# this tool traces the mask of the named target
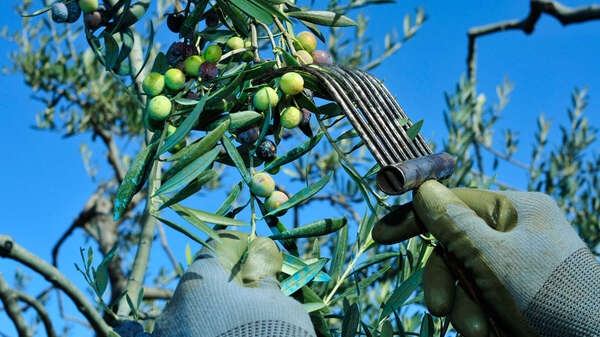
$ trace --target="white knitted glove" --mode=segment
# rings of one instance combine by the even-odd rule
[[[373,234],[375,240],[384,243],[399,242],[419,233],[421,225],[436,237],[447,251],[472,278],[486,309],[510,336],[579,337],[600,336],[600,265],[567,221],[555,202],[546,194],[526,192],[501,192],[467,189],[448,189],[436,181],[427,181],[414,193],[413,206],[416,217],[407,212],[402,215],[397,212],[383,220],[375,228]],[[425,303],[432,314],[440,316],[449,315],[454,327],[465,336],[488,336],[489,328],[482,309],[473,302],[460,287],[457,291],[452,273],[439,255],[433,254],[424,270]]]
[[[156,321],[156,325],[153,335],[157,337],[315,337],[315,332],[308,314],[298,302],[282,293],[275,277],[276,273],[281,270],[282,256],[275,243],[268,238],[258,237],[248,245],[248,234],[240,232],[223,231],[219,233],[223,244],[214,244],[217,255],[207,249],[203,249],[181,279],[172,298]]]

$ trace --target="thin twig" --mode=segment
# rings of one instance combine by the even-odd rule
[[[6,235],[0,235],[0,257],[9,258],[20,262],[37,272],[56,287],[64,291],[74,303],[76,307],[86,318],[90,323],[95,331],[100,336],[105,337],[109,336],[110,327],[105,322],[83,293],[57,269],[44,261],[16,243],[12,238]]]
[[[144,286],[143,289],[144,289],[143,298],[145,300],[155,300],[159,299],[164,300],[170,300],[173,295],[173,291],[168,289],[153,287]]]
[[[270,42],[272,46],[273,53],[274,53],[278,68],[281,68],[282,65],[277,52],[277,45],[275,41],[272,33],[267,25],[261,22],[256,22],[264,28],[267,33],[269,37]]]
[[[260,62],[260,57],[259,53],[258,42],[256,25],[253,21],[250,25],[251,31],[251,45],[254,50],[254,60],[255,64]]]

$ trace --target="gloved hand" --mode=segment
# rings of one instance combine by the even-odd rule
[[[259,236],[249,243],[248,234],[234,231],[220,231],[221,243],[211,242],[214,252],[204,248],[181,279],[172,298],[156,321],[154,336],[161,337],[315,337],[315,332],[308,314],[298,302],[282,293],[275,277],[282,267],[282,255],[275,243],[270,239]]]
[[[423,285],[426,305],[432,314],[439,316],[449,315],[453,326],[466,337],[488,336],[490,329],[484,315],[487,311],[512,336],[562,336],[600,336],[600,264],[577,235],[553,200],[545,194],[526,192],[502,192],[468,189],[448,189],[436,181],[426,181],[413,195],[413,207],[403,207],[383,219],[373,230],[374,241],[387,244],[399,242],[426,231],[432,233],[452,258],[470,275],[485,308],[478,306],[461,287],[456,287],[454,275],[439,254],[432,254],[425,267]]]

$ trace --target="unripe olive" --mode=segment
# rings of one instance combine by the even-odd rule
[[[302,76],[295,72],[288,72],[282,76],[279,84],[281,89],[285,94],[290,95],[295,95],[301,92],[304,88],[304,80]]]
[[[84,18],[84,22],[87,27],[91,30],[95,30],[99,28],[101,25],[103,21],[102,15],[100,11],[93,11],[93,12],[85,14]]]
[[[147,75],[144,79],[142,83],[142,87],[145,93],[151,96],[155,96],[160,94],[163,90],[165,85],[165,80],[163,75],[156,72],[154,72]]]
[[[254,53],[251,51],[247,51],[242,54],[242,59],[244,62],[248,62],[252,61],[254,57]],[[247,48],[251,47],[252,46],[251,41],[247,40],[245,41],[244,42],[244,47]]]
[[[312,57],[315,64],[322,64],[329,65],[333,64],[333,61],[331,56],[327,51],[323,50],[314,50],[312,53]]]
[[[217,63],[220,59],[222,55],[222,51],[220,47],[217,45],[209,45],[204,52],[204,59],[209,62]]]
[[[175,91],[181,90],[184,87],[185,83],[185,77],[184,73],[180,70],[176,68],[170,68],[172,69],[167,70],[165,74],[165,83],[168,88]]]
[[[303,49],[310,53],[314,50],[315,50],[316,46],[317,43],[316,38],[311,32],[307,31],[304,31],[299,33],[296,37],[302,48]]]
[[[185,20],[185,14],[183,13],[170,13],[167,17],[167,25],[170,30],[175,33],[178,33],[180,30],[182,25]]]
[[[203,63],[204,63],[204,59],[200,56],[198,55],[194,55],[189,57],[184,61],[184,69],[186,74],[190,76],[195,77],[199,76],[200,72],[200,68]]]
[[[302,112],[298,109],[295,107],[291,106],[284,109],[281,114],[281,125],[285,128],[290,129],[294,128],[298,126],[302,120]]]
[[[242,144],[244,144],[249,145],[254,143],[258,138],[260,133],[260,129],[257,127],[253,127],[249,129],[242,132],[238,135],[237,140]]]
[[[277,148],[275,144],[270,140],[267,139],[262,141],[260,145],[258,147],[256,152],[259,158],[266,162],[268,162],[272,160],[276,157],[277,152]]]
[[[148,105],[148,112],[150,118],[156,121],[162,121],[166,119],[169,115],[172,107],[171,101],[167,97],[163,95],[158,95],[160,96],[153,97],[150,101]]]
[[[167,133],[166,137],[170,137],[177,129],[178,128],[172,125],[170,123],[167,128]]]
[[[280,191],[275,191],[266,199],[265,204],[265,206],[268,212],[275,210],[289,200],[289,199],[286,194]],[[284,215],[287,211],[284,211],[277,213],[276,216],[280,216]]]
[[[230,38],[229,38],[227,42],[227,46],[232,50],[240,49],[244,48],[244,42],[242,38],[235,36]]]
[[[313,63],[313,61],[312,56],[308,52],[304,50],[299,50],[301,51],[297,51],[296,56],[300,59],[300,63],[304,65],[309,65]]]
[[[79,5],[81,9],[82,9],[84,13],[89,13],[96,10],[98,7],[98,0],[79,0]]]
[[[211,80],[217,77],[218,75],[218,68],[217,68],[215,63],[211,62],[205,62],[201,64],[200,69],[201,76],[203,80]]]
[[[254,195],[261,197],[268,197],[274,192],[275,188],[275,183],[272,177],[267,173],[258,173],[253,175],[251,181],[251,190]]]
[[[260,111],[264,111],[268,109],[270,104],[271,108],[273,108],[277,105],[279,101],[279,97],[277,93],[273,88],[269,87],[263,87],[256,92],[254,96],[253,102],[256,109]]]

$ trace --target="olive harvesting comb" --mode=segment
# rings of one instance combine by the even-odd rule
[[[377,186],[383,192],[390,195],[398,195],[417,188],[425,181],[431,179],[442,180],[451,176],[455,168],[455,161],[450,155],[444,152],[434,154],[420,133],[410,135],[408,131],[413,125],[395,99],[383,84],[378,79],[364,71],[336,65],[321,65],[317,66],[286,67],[269,74],[269,79],[282,72],[301,71],[314,76],[330,97],[338,104],[381,168],[376,177]]]

